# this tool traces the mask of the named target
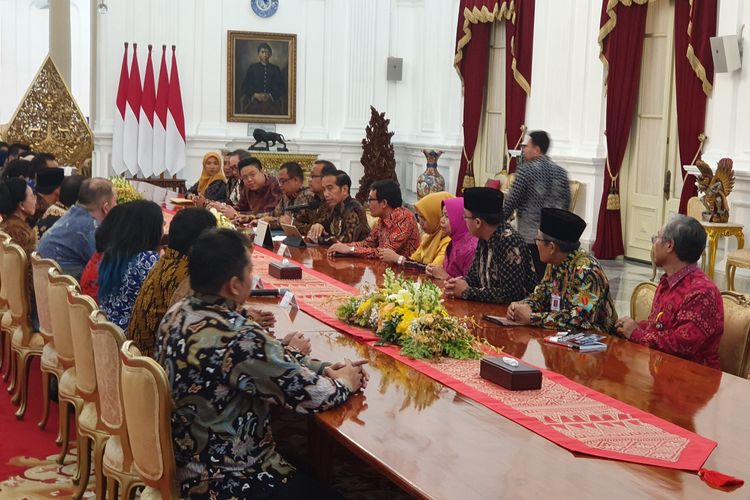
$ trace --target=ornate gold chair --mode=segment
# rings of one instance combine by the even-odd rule
[[[63,369],[59,363],[53,337],[48,296],[49,270],[54,268],[60,273],[60,269],[54,260],[42,258],[34,251],[30,257],[31,261],[35,298],[39,323],[39,331],[45,341],[42,351],[41,361],[42,371],[42,384],[43,414],[39,424],[40,429],[46,426],[49,413],[49,380],[51,373],[59,380],[62,375]]]
[[[67,288],[67,301],[69,310],[76,374],[76,392],[83,402],[80,410],[77,414],[78,432],[78,447],[80,479],[78,485],[78,491],[72,496],[77,500],[82,498],[87,488],[90,474],[91,450],[89,442],[93,441],[94,455],[95,489],[97,498],[101,498],[104,491],[104,481],[102,463],[104,447],[109,435],[99,420],[99,399],[89,317],[98,310],[96,303],[89,296],[80,294],[72,288]]]
[[[0,366],[5,372],[3,379],[7,382],[10,376],[10,332],[4,327],[0,327]],[[2,318],[8,310],[7,293],[6,286],[0,275],[0,318]],[[7,233],[0,231],[0,272],[2,269],[2,258],[4,254],[4,244],[10,242],[11,238]],[[6,357],[8,358],[6,362]]]
[[[76,373],[74,363],[74,354],[67,301],[67,288],[78,289],[78,284],[73,277],[61,274],[56,268],[49,268],[47,275],[47,292],[49,305],[50,321],[54,340],[56,359],[52,360],[50,356],[45,357],[43,352],[41,363],[41,368],[43,380],[53,374],[58,377],[58,399],[59,403],[58,422],[59,433],[57,442],[63,446],[57,461],[62,464],[68,451],[69,445],[69,415],[70,405],[76,408],[75,415],[81,409],[83,402],[76,392]]]
[[[724,331],[719,348],[720,361],[722,370],[741,377],[746,377],[750,368],[750,303],[743,295],[728,291],[721,292],[724,308]]]
[[[649,281],[638,283],[634,289],[631,296],[630,307],[630,315],[633,320],[640,321],[647,319],[651,309],[657,285]]]
[[[123,400],[130,444],[132,450],[135,468],[147,486],[142,494],[141,499],[172,498],[179,498],[175,474],[175,465],[171,429],[171,398],[168,380],[164,369],[155,361],[148,357],[142,356],[132,341],[126,341],[119,352],[123,363],[121,378]]]
[[[133,498],[136,486],[144,485],[137,472],[133,467],[133,461],[124,414],[122,399],[120,349],[125,341],[125,336],[120,328],[107,320],[102,312],[96,312],[89,318],[91,332],[99,397],[100,419],[110,436],[105,446],[103,457],[103,472],[106,478],[107,496],[111,499],[117,499],[118,484],[122,498]]]
[[[29,368],[32,358],[36,356],[41,357],[44,339],[40,333],[33,330],[29,321],[29,310],[27,281],[28,277],[27,272],[28,266],[26,253],[22,248],[14,243],[6,243],[4,245],[4,254],[2,260],[2,275],[3,283],[7,283],[7,288],[9,309],[2,319],[3,327],[7,327],[11,332],[11,359],[15,374],[12,392],[12,402],[20,405],[15,415],[18,419],[22,419],[26,410],[28,398],[28,376]]]
[[[743,268],[747,269],[750,268],[750,248],[743,248],[734,251],[727,254],[725,269],[725,273],[727,281],[727,289],[730,291],[735,291],[735,286],[734,281],[737,268]]]

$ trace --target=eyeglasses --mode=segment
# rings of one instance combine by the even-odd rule
[[[315,175],[311,174],[310,177],[311,178],[321,178],[324,176],[320,175]]]
[[[464,214],[463,219],[468,220],[478,219],[478,217],[472,216],[465,216]]]
[[[541,238],[535,238],[534,241],[536,242],[540,242],[544,244],[549,243],[549,240],[548,240]]]
[[[654,244],[659,239],[661,239],[661,237],[657,234],[651,236],[651,243]]]
[[[377,202],[380,201],[376,198],[368,198],[367,202]]]

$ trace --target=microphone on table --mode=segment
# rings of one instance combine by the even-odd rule
[[[298,205],[291,206],[284,209],[286,211],[292,212],[297,211],[304,209],[316,209],[321,206],[321,201],[316,198],[307,203]]]
[[[277,297],[282,295],[289,290],[286,288],[272,288],[270,289],[254,289],[250,291],[249,296],[252,297]]]

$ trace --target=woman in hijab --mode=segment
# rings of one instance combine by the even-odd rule
[[[191,187],[188,191],[189,196],[199,202],[197,204],[201,205],[200,201],[226,201],[227,197],[227,181],[222,166],[222,158],[220,154],[216,152],[209,152],[204,155],[202,163],[202,172],[198,182]]]
[[[439,279],[446,279],[450,277],[458,277],[465,276],[469,269],[473,260],[477,244],[477,238],[470,234],[464,218],[464,198],[452,198],[443,200],[440,226],[443,233],[450,235],[451,241],[446,250],[445,258],[442,264],[432,264],[427,266],[426,271],[427,275]]]
[[[449,193],[445,192],[429,193],[423,198],[415,203],[415,207],[417,214],[417,220],[423,232],[420,244],[416,251],[410,256],[404,256],[405,260],[393,250],[385,250],[381,258],[384,262],[397,263],[401,262],[408,267],[410,262],[423,265],[436,264],[442,264],[446,249],[451,240],[449,235],[443,232],[440,227],[441,201],[454,197]]]

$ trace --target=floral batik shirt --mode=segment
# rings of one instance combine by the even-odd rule
[[[698,363],[715,368],[720,370],[719,347],[724,328],[724,312],[722,299],[718,289],[711,279],[693,263],[671,276],[663,275],[656,290],[648,320],[638,322],[638,326],[629,337],[631,341]]]
[[[495,230],[488,241],[478,240],[473,260],[465,279],[469,287],[463,292],[462,299],[496,303],[508,303],[525,298],[534,287],[536,279],[532,258],[528,247],[520,235],[508,223],[502,222]]]
[[[571,329],[580,330],[594,330],[606,333],[614,333],[614,325],[617,319],[617,314],[609,288],[608,280],[597,259],[580,249],[569,254],[565,260],[558,265],[548,265],[542,281],[525,301],[531,308],[531,325],[563,331]]]
[[[171,421],[178,480],[182,497],[223,498],[258,498],[283,485],[294,472],[294,468],[282,458],[276,450],[270,424],[272,406],[282,406],[302,414],[326,410],[344,403],[352,392],[342,381],[320,375],[327,364],[310,358],[284,346],[256,323],[237,312],[234,304],[225,299],[196,293],[171,307],[159,326],[155,358],[165,367],[171,387],[173,405]]]
[[[355,256],[367,258],[378,258],[380,249],[386,248],[394,250],[399,255],[411,256],[417,249],[420,243],[420,231],[413,213],[404,207],[397,207],[387,216],[380,218],[366,239],[353,244]]]
[[[137,253],[129,263],[120,285],[116,291],[107,296],[102,296],[100,288],[98,294],[100,308],[107,316],[110,321],[118,326],[128,335],[128,328],[133,308],[142,286],[148,274],[160,258],[158,253],[151,251],[146,251]]]

